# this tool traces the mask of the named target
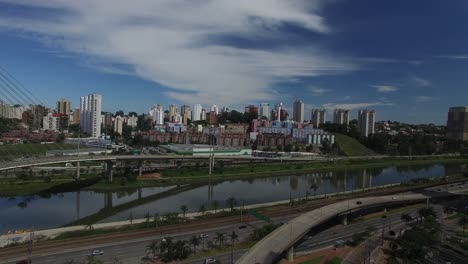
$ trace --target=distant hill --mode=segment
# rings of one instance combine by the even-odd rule
[[[367,148],[355,139],[345,135],[336,133],[336,143],[341,151],[347,156],[364,156],[375,155],[375,153],[371,150]]]

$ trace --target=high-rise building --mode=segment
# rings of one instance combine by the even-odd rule
[[[373,110],[369,110],[365,109],[363,110],[359,110],[358,115],[358,128],[360,133],[362,137],[367,137],[370,135],[375,133],[375,111]]]
[[[92,137],[97,137],[101,135],[101,116],[102,96],[98,94],[91,94],[80,98],[80,123],[81,131],[88,133]]]
[[[229,107],[225,106],[222,108],[222,112],[225,113],[226,113],[230,111]]]
[[[281,113],[283,109],[283,104],[281,103],[275,105],[276,115],[274,119],[273,116],[274,113],[272,111],[272,116],[271,120],[281,121]]]
[[[104,126],[106,126],[111,127],[112,125],[112,113],[108,112],[107,111],[104,115],[104,120],[103,118]]]
[[[269,103],[261,103],[260,105],[260,109],[259,118],[264,118],[269,119],[270,116]]]
[[[120,116],[116,116],[114,122],[114,132],[118,133],[118,134],[122,135],[123,130],[124,118]]]
[[[217,115],[219,114],[219,110],[217,106],[216,105],[212,105],[210,108],[210,112],[214,112],[216,116]]]
[[[164,111],[162,105],[156,104],[150,109],[149,114],[152,118],[154,124],[155,123],[156,125],[160,125],[164,124]]]
[[[323,125],[326,121],[326,110],[324,109],[313,109],[311,112],[311,118],[313,125],[317,128],[319,128],[322,123]]]
[[[333,121],[335,124],[344,125],[349,125],[349,121],[350,119],[349,117],[350,111],[345,109],[335,109],[334,112],[333,117]]]
[[[177,114],[177,106],[175,104],[171,104],[169,107],[169,118],[171,118]]]
[[[137,125],[138,117],[134,115],[130,116],[127,119],[127,125],[133,128],[135,128]]]
[[[207,116],[207,113],[206,109],[202,109],[201,112],[201,120],[206,120]]]
[[[215,111],[209,111],[211,112],[207,113],[207,121],[209,125],[216,125],[217,123],[217,115]]]
[[[293,105],[293,120],[296,122],[300,122],[301,124],[304,120],[304,102],[303,102],[299,100],[297,101],[295,101]]]
[[[80,108],[75,108],[75,109],[73,113],[74,114],[73,118],[73,122],[75,125],[80,124],[81,111]]]
[[[195,104],[192,112],[192,121],[199,121],[201,120],[202,112],[202,105],[200,104]]]
[[[60,115],[59,114],[49,113],[47,115],[43,117],[43,129],[46,130],[57,132],[59,131],[60,123],[59,124],[60,119]]]
[[[9,119],[22,119],[22,116],[23,112],[27,111],[27,108],[23,106],[17,105],[12,105],[4,104],[0,99],[0,117],[1,117]]]
[[[258,114],[258,108],[254,105],[248,105],[250,106],[246,106],[245,109],[245,113],[249,113],[251,114],[255,113]]]
[[[65,99],[61,99],[57,101],[57,113],[61,115],[68,116],[70,115],[70,101],[69,101]]]
[[[468,107],[451,107],[448,112],[447,129],[447,138],[453,140],[468,141]]]

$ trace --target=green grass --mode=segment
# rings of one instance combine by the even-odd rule
[[[375,153],[360,143],[355,139],[342,134],[336,134],[336,143],[342,152],[347,156],[366,156],[375,155]]]
[[[322,259],[323,261],[324,256],[322,256],[309,260],[305,261],[299,264],[317,264],[321,263]]]
[[[338,257],[334,257],[334,258],[326,262],[326,264],[341,264],[343,260],[342,259]]]
[[[44,144],[39,144],[27,143],[25,144],[12,144],[0,145],[0,160],[8,160],[22,157],[31,155],[34,156],[45,156],[46,152],[50,150],[73,149],[78,146],[71,144],[58,143]]]
[[[452,220],[457,219],[463,217],[463,214],[461,213],[457,213],[453,215],[452,215],[447,218],[448,220]]]
[[[67,182],[71,182],[74,180],[70,178],[71,179],[53,179],[50,183],[46,183],[41,180],[15,181],[17,180],[7,181],[0,181],[0,197],[4,196],[5,197],[17,196],[24,195],[30,195],[42,192],[47,190],[51,188],[62,184]]]

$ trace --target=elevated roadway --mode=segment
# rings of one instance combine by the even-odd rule
[[[274,263],[286,252],[292,254],[293,246],[313,228],[333,218],[341,216],[346,218],[346,213],[356,210],[378,206],[384,206],[388,204],[399,203],[428,199],[431,197],[421,194],[400,194],[389,196],[371,197],[352,199],[336,203],[319,208],[304,214],[294,219],[283,225],[270,234],[255,245],[235,263],[238,264],[253,264],[259,263],[263,264]]]

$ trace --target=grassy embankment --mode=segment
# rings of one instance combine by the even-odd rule
[[[356,139],[350,137],[342,134],[336,134],[336,145],[337,143],[339,149],[347,156],[351,157],[356,156],[371,156],[376,154],[371,150],[367,148],[356,140]]]
[[[60,143],[42,144],[27,143],[25,144],[12,144],[0,145],[0,160],[9,160],[23,157],[28,156],[45,156],[47,151],[54,150],[76,149],[77,145]]]
[[[117,179],[112,183],[103,180],[96,184],[89,187],[89,189],[101,191],[108,191],[123,188],[132,188],[158,186],[204,183],[247,178],[267,177],[277,175],[289,175],[300,174],[310,172],[316,172],[334,170],[344,170],[393,166],[427,165],[434,164],[459,164],[468,163],[468,159],[462,158],[414,158],[413,160],[396,158],[384,158],[372,160],[352,160],[328,162],[319,162],[315,161],[295,163],[279,163],[259,164],[224,167],[216,166],[211,177],[208,174],[208,168],[184,167],[176,169],[167,169],[162,172],[163,179],[148,179],[129,182],[122,186]]]

